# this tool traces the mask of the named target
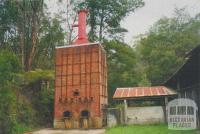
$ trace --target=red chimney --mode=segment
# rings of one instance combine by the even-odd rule
[[[76,41],[71,44],[76,45],[77,45],[89,43],[86,31],[86,25],[87,11],[86,9],[83,9],[79,11],[78,14],[78,23],[77,25],[73,25],[73,27],[78,27],[78,39],[74,40]]]

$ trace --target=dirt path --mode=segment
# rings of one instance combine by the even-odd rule
[[[44,130],[40,130],[32,133],[30,134],[104,134],[105,133],[105,129],[101,129],[89,130],[61,130],[47,129],[42,129]]]

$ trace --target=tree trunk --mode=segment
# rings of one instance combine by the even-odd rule
[[[32,17],[31,21],[32,19],[31,28],[31,48],[29,52],[27,64],[28,64],[27,67],[27,71],[31,70],[34,58],[36,51],[36,49],[38,37],[37,33],[38,35],[39,26],[40,18],[43,11],[43,0],[31,0],[30,2],[32,10]]]
[[[16,3],[17,7],[18,5],[18,9],[19,17],[20,15],[22,19],[23,17],[23,20],[19,19],[16,21],[18,21],[17,24],[18,24],[17,26],[17,30],[19,34],[19,39],[20,55],[20,59],[22,67],[24,70],[25,60],[24,54],[25,38],[25,18],[26,20],[25,15],[25,2],[24,0],[22,4],[20,4],[17,0]]]
[[[34,14],[32,20],[33,21],[32,24],[31,38],[31,42],[32,48],[31,46],[30,54],[28,60],[28,62],[27,71],[31,70],[32,65],[36,49],[37,39],[37,34],[38,30],[37,29],[36,18]]]
[[[90,33],[90,40],[93,41],[95,40],[94,36],[95,38],[95,18],[94,11],[90,10],[90,28],[91,26]]]
[[[104,10],[102,9],[101,19],[100,21],[100,25],[99,38],[100,43],[102,40],[103,27],[104,15]]]
[[[24,68],[24,42],[25,44],[24,39],[24,34],[22,31],[19,36],[20,36],[19,39],[20,51],[21,59],[21,63],[23,70]]]

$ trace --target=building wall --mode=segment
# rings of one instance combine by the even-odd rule
[[[179,97],[180,98],[187,98],[191,99],[195,101],[198,107],[198,110],[200,107],[200,70],[200,53],[199,48],[195,53],[191,53],[191,54],[185,64],[165,83],[166,86],[174,89],[178,91]],[[200,122],[200,111],[199,109],[198,112],[198,122]],[[199,126],[200,128],[200,124],[196,124]]]
[[[144,107],[128,107],[127,110],[126,115],[127,113],[127,124],[151,124],[164,123],[165,121],[164,111],[162,106],[146,106]]]
[[[98,128],[102,127],[104,117],[103,108],[105,108],[107,104],[107,75],[106,56],[105,52],[100,44],[89,44],[91,45],[73,46],[62,48],[56,48],[56,75],[55,86],[54,121],[54,128],[80,128],[85,127],[94,128]],[[89,117],[84,118],[81,113],[85,110],[89,112]],[[63,112],[70,112],[70,117],[64,118]]]

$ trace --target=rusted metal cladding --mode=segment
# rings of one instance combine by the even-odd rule
[[[56,69],[55,92],[55,98],[54,121],[54,128],[83,128],[84,124],[88,124],[88,128],[101,128],[103,125],[103,121],[105,114],[103,109],[107,106],[107,73],[106,54],[104,50],[100,44],[87,44],[89,45],[72,46],[60,48],[56,48]],[[83,111],[88,111],[88,117],[83,117]],[[68,111],[68,118],[63,114]]]

